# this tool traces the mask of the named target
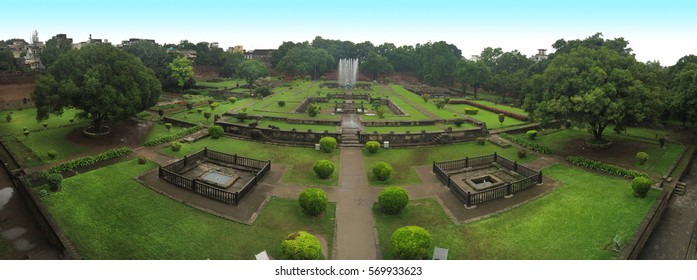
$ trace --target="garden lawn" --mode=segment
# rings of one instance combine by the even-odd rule
[[[543,260],[584,259],[616,259],[619,255],[612,251],[612,240],[618,234],[625,242],[629,241],[659,194],[657,190],[651,190],[646,198],[640,199],[633,196],[630,185],[630,181],[612,177],[607,177],[563,164],[556,164],[543,170],[545,175],[561,182],[561,186],[544,196],[519,207],[486,219],[462,225],[455,225],[443,211],[439,204],[433,199],[411,201],[405,212],[395,216],[386,216],[375,208],[376,223],[381,251],[386,259],[393,259],[394,255],[390,241],[390,236],[397,228],[408,225],[417,225],[423,227],[430,232],[436,246],[449,249],[448,259],[539,259]]]
[[[475,100],[473,102],[487,106],[492,107],[514,113],[526,116],[528,116],[528,112],[520,108],[513,107],[506,105],[497,104],[489,101],[481,100]]]
[[[75,245],[82,257],[89,259],[253,259],[255,254],[265,250],[275,259],[282,259],[281,242],[287,235],[295,231],[303,230],[326,237],[331,247],[333,240],[335,205],[330,203],[326,215],[315,218],[305,216],[296,201],[271,198],[252,226],[240,224],[211,215],[165,197],[136,182],[132,178],[157,167],[153,162],[140,166],[135,159],[65,179],[62,191],[49,194],[44,200],[50,212],[66,235]]]
[[[398,85],[390,85],[390,88],[397,94],[410,102],[413,106],[417,106],[432,113],[436,115],[440,118],[448,119],[457,117],[457,114],[453,114],[453,112],[446,110],[449,105],[442,109],[438,109],[434,102],[438,99],[431,99],[427,102],[424,102],[422,97]]]
[[[147,136],[143,142],[144,143],[149,142],[147,141],[155,140],[174,135],[186,129],[186,128],[182,127],[174,126],[169,130],[168,131],[164,124],[157,122],[153,122],[153,124],[150,131]]]
[[[455,113],[465,116],[471,117],[478,120],[486,123],[488,129],[492,129],[505,128],[526,123],[508,116],[505,117],[503,124],[500,123],[498,119],[498,114],[493,112],[478,108],[479,110],[477,114],[471,115],[466,115],[463,110],[467,107],[472,107],[471,105],[461,104],[450,104],[445,108]]]
[[[68,136],[77,126],[68,126],[56,128],[36,131],[32,131],[26,138],[24,135],[15,137],[44,162],[51,162],[60,160],[66,157],[80,153],[88,149],[83,146],[75,144],[68,140]],[[48,157],[47,152],[54,149],[57,153],[57,157],[52,160]]]
[[[61,116],[51,115],[47,120],[40,122],[36,122],[36,108],[27,108],[19,110],[4,110],[0,111],[0,135],[21,135],[25,127],[31,131],[43,129],[43,123],[47,123],[49,128],[54,128],[63,125],[70,125],[69,119],[74,119],[74,123],[87,122],[87,120],[80,120],[75,115],[80,111],[76,109],[66,109]],[[12,111],[12,121],[6,123],[5,116]]]
[[[219,101],[220,105],[213,111],[212,111],[210,119],[206,120],[204,116],[204,112],[211,112],[211,108],[207,105],[196,107],[189,111],[185,109],[174,113],[166,114],[164,115],[167,117],[195,124],[210,125],[214,123],[214,117],[216,114],[222,116],[226,112],[233,109],[240,108],[250,105],[259,100],[250,98],[249,98],[239,100],[234,103],[230,103],[229,101]],[[197,109],[202,109],[202,113],[198,113]]]
[[[435,161],[439,162],[493,154],[495,152],[509,159],[523,163],[531,161],[538,157],[533,154],[528,154],[526,158],[522,159],[517,159],[517,149],[512,147],[502,148],[488,142],[484,145],[480,145],[471,140],[470,142],[430,147],[408,148],[400,148],[380,149],[376,154],[372,154],[364,150],[363,154],[366,171],[371,185],[409,185],[421,183],[413,167],[423,165],[430,165]],[[372,174],[372,166],[379,161],[384,161],[392,165],[393,171],[390,179],[385,182],[381,182],[375,179]]]
[[[288,171],[284,173],[281,181],[285,183],[302,185],[321,186],[337,186],[339,173],[339,151],[336,150],[331,153],[325,153],[320,151],[316,151],[312,148],[291,147],[240,140],[225,137],[218,139],[206,138],[190,144],[183,143],[180,152],[174,152],[168,147],[163,148],[161,152],[170,156],[180,158],[198,151],[207,148],[213,150],[231,154],[235,154],[261,160],[271,160],[272,166],[279,163],[288,166]],[[314,162],[321,159],[331,160],[335,166],[335,170],[331,178],[326,180],[318,178],[313,170]]]
[[[245,80],[241,79],[227,79],[220,82],[196,81],[196,85],[199,86],[211,87],[220,88],[227,88],[229,89],[236,88],[237,84],[240,86],[246,85],[247,83]]]

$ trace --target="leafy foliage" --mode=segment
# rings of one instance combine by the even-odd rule
[[[378,199],[378,203],[380,208],[382,212],[389,215],[393,215],[397,214],[403,210],[407,206],[409,199],[408,194],[406,190],[400,187],[393,186],[383,189],[379,195]]]
[[[285,107],[286,103],[285,101],[278,101],[277,103],[279,107]]]
[[[56,158],[58,154],[57,151],[53,150],[49,150],[48,152],[47,150],[47,156],[52,160]]]
[[[192,63],[188,58],[184,57],[178,57],[168,64],[169,70],[171,71],[171,75],[176,81],[178,86],[182,88],[184,87],[185,83],[189,80],[193,78],[193,67]]]
[[[507,133],[499,133],[498,136],[514,143],[542,154],[552,154],[554,153],[553,149],[550,148],[536,143],[524,140],[514,136]]]
[[[385,181],[389,179],[393,170],[392,166],[389,163],[385,162],[377,162],[372,168],[373,175],[377,180],[381,181]]]
[[[317,161],[316,161],[313,167],[314,172],[316,173],[318,177],[322,179],[326,179],[330,178],[333,173],[334,173],[335,167],[333,163],[331,161],[327,160],[319,160]]]
[[[133,152],[133,150],[129,148],[119,148],[113,149],[97,154],[98,155],[84,157],[68,161],[58,165],[52,167],[46,170],[42,171],[42,175],[45,176],[52,173],[62,173],[66,171],[84,167],[103,161],[127,155]]]
[[[199,126],[194,126],[185,129],[173,135],[166,136],[158,139],[151,140],[143,144],[144,146],[149,147],[155,146],[164,143],[180,138],[195,132],[201,129],[201,127]]]
[[[302,208],[306,214],[313,216],[317,216],[325,211],[328,203],[328,197],[326,192],[320,188],[306,188],[299,196],[299,203]]]
[[[379,142],[375,141],[367,141],[365,145],[366,148],[369,152],[374,154],[375,153],[380,150],[380,146]]]
[[[224,131],[222,127],[218,125],[212,125],[208,130],[210,137],[214,139],[218,139],[222,137],[224,135]]]
[[[536,136],[537,138],[538,131],[536,130],[528,130],[526,133],[526,134],[530,140],[535,140]]]
[[[288,260],[317,260],[322,259],[321,245],[318,239],[314,236],[304,231],[299,231],[289,235],[285,240],[283,240],[281,245],[284,258]]]
[[[390,240],[396,255],[399,259],[410,260],[418,260],[427,259],[433,246],[433,241],[429,233],[424,228],[417,226],[406,226],[396,230],[392,235]]]
[[[523,149],[519,149],[518,151],[517,149],[517,155],[519,159],[522,159],[527,157],[527,150]]]
[[[650,177],[646,174],[634,170],[630,170],[617,166],[609,164],[599,161],[592,160],[581,156],[570,156],[566,159],[573,164],[584,167],[603,172],[624,177],[631,179],[638,177]]]
[[[465,109],[464,107],[464,112],[469,115],[476,115],[478,113],[479,109],[472,107],[466,107]]]
[[[337,140],[333,137],[322,137],[319,142],[320,146],[320,150],[326,153],[330,153],[335,149],[336,149],[337,144]]]
[[[173,152],[174,151],[176,152],[181,150],[181,143],[175,141],[175,142],[170,143],[170,146]]]
[[[459,127],[463,126],[461,125],[464,124],[465,121],[462,119],[455,119],[453,122],[454,125],[458,127]]]
[[[48,184],[51,189],[51,190],[55,192],[60,191],[63,178],[63,176],[59,173],[51,173],[46,176],[46,177]]]
[[[308,114],[310,117],[314,117],[318,115],[321,111],[321,108],[319,104],[317,104],[313,103],[309,105],[307,109]]]
[[[482,137],[477,137],[476,139],[476,143],[480,145],[485,145],[486,141],[486,138]]]
[[[636,154],[636,158],[639,164],[639,165],[643,165],[645,163],[649,160],[649,154],[645,152],[639,152]]]
[[[650,179],[646,177],[641,177],[641,176],[633,179],[631,185],[633,190],[636,197],[644,198],[647,194],[650,189],[652,183]]]

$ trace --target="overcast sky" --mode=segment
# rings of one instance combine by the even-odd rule
[[[446,41],[459,47],[465,57],[480,53],[484,47],[500,47],[506,51],[516,49],[529,56],[543,48],[553,51],[551,45],[558,39],[580,39],[601,31],[605,38],[623,37],[628,40],[639,61],[660,61],[663,66],[673,65],[680,57],[697,52],[697,1],[602,1],[590,0],[567,3],[560,1],[468,1],[412,0],[390,1],[379,0],[321,1],[300,0],[282,1],[245,1],[179,0],[59,1],[12,1],[0,0],[0,39],[21,38],[29,41],[32,31],[36,29],[42,42],[59,33],[65,33],[76,42],[85,41],[91,33],[94,38],[107,39],[116,44],[129,38],[143,38],[154,39],[159,43],[176,43],[184,39],[194,42],[218,42],[222,48],[241,44],[246,50],[276,48],[284,41],[311,41],[316,35],[328,39],[350,40],[355,43],[369,41],[376,45],[392,41],[396,46],[439,41]]]

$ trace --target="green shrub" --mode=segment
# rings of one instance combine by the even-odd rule
[[[639,164],[639,165],[643,165],[645,163],[649,160],[649,154],[645,152],[639,152],[636,154],[636,158]]]
[[[250,98],[251,96],[252,95],[248,92],[245,92],[242,94],[242,98]]]
[[[565,128],[567,129],[571,129],[571,128],[573,124],[571,120],[566,120],[565,124]]]
[[[39,196],[42,198],[44,198],[48,196],[48,191],[44,189],[40,190],[39,191]]]
[[[638,177],[650,177],[646,174],[634,170],[630,170],[617,166],[609,164],[599,161],[591,160],[581,156],[570,156],[566,159],[573,164],[584,167],[603,172],[624,177],[631,179]]]
[[[123,147],[125,148],[118,148],[109,150],[98,154],[93,156],[89,156],[76,159],[54,166],[48,169],[41,172],[42,175],[45,176],[52,173],[61,173],[66,171],[88,166],[99,162],[127,155],[133,152],[133,150],[129,148]]]
[[[535,143],[524,140],[506,133],[499,133],[498,136],[504,139],[508,140],[517,144],[524,147],[543,154],[551,154],[555,152],[550,148],[536,143]]]
[[[322,259],[321,245],[318,239],[314,236],[304,231],[298,231],[287,236],[283,242],[282,240],[282,250],[284,258],[288,260],[318,260]]]
[[[160,117],[163,117],[165,113],[163,109],[158,109],[158,110],[157,112]]]
[[[391,80],[390,79],[389,77],[385,77],[384,79],[383,77],[383,83],[385,84],[389,84]]]
[[[479,109],[474,107],[466,107],[465,109],[464,107],[464,112],[469,115],[474,115],[478,114]]]
[[[149,147],[155,146],[160,144],[169,142],[176,139],[180,138],[195,132],[201,129],[201,127],[199,126],[194,126],[185,129],[173,135],[166,136],[158,139],[151,140],[145,143],[144,146]]]
[[[307,109],[308,114],[310,117],[314,117],[318,115],[321,111],[321,109],[320,105],[313,103],[309,105]]]
[[[331,161],[327,160],[317,160],[314,165],[313,168],[314,172],[316,173],[318,177],[322,179],[326,179],[330,178],[333,173],[335,169],[334,165]]]
[[[211,111],[214,111],[218,106],[219,108],[220,104],[219,102],[214,102],[210,104],[209,105],[211,109]]]
[[[255,90],[255,93],[261,97],[265,97],[271,95],[272,93],[271,89],[268,87],[260,87]]]
[[[328,203],[328,197],[326,192],[320,188],[308,188],[301,192],[298,199],[301,207],[306,214],[313,216],[317,216],[325,211]]]
[[[170,131],[173,125],[171,124],[173,123],[165,123],[164,125],[168,131]]]
[[[193,108],[193,104],[191,102],[187,102],[186,105],[187,110],[192,110]]]
[[[177,152],[175,151],[180,151],[181,147],[181,143],[175,141],[170,144],[171,150]]]
[[[394,215],[400,212],[407,206],[409,199],[407,191],[403,188],[394,186],[386,188],[379,193],[378,202],[379,206],[382,212],[389,215]]]
[[[286,103],[285,101],[278,101],[277,103],[279,107],[285,107]]]
[[[138,157],[138,164],[139,164],[143,165],[147,163],[148,161],[146,157],[140,156],[142,157]]]
[[[11,122],[12,120],[12,114],[9,114],[9,112],[6,116],[6,118],[5,118],[7,122]]]
[[[202,113],[203,109],[202,108],[199,108],[196,110],[199,114]]]
[[[372,167],[372,171],[375,178],[380,181],[385,181],[389,179],[391,175],[393,169],[391,165],[389,163],[383,162],[378,162]]]
[[[504,123],[505,118],[505,114],[501,113],[498,116],[498,120],[502,126],[503,121]]]
[[[435,104],[438,109],[443,109],[447,103],[448,102],[444,99],[439,99],[435,101]]]
[[[371,153],[375,153],[380,149],[380,145],[379,142],[375,141],[367,141],[365,145],[366,149]]]
[[[212,115],[211,112],[204,112],[204,118],[208,121]]]
[[[526,134],[530,140],[535,140],[536,136],[537,136],[538,132],[537,130],[528,130],[526,133]]]
[[[636,197],[642,198],[646,197],[647,194],[650,189],[652,183],[650,179],[645,177],[637,177],[632,180],[632,181],[631,185],[633,190]]]
[[[392,235],[390,240],[394,251],[397,258],[405,260],[418,260],[427,259],[433,246],[433,242],[431,236],[424,228],[417,226],[406,226],[396,230]]]
[[[53,150],[49,150],[48,152],[47,150],[47,156],[52,160],[56,158],[58,154],[57,151]]]
[[[486,141],[487,140],[483,137],[480,137],[476,138],[476,140],[477,144],[481,145],[485,145]]]
[[[320,80],[322,81],[326,81],[326,76],[320,76]]]
[[[183,91],[184,94],[195,95],[199,95],[201,92],[199,90],[193,89],[187,89]]]
[[[518,151],[517,149],[517,153],[518,159],[519,157],[521,159],[526,158],[527,154],[527,150],[523,149],[519,149]]]
[[[60,173],[51,173],[46,176],[46,178],[49,186],[51,190],[55,192],[60,191],[62,183],[63,177]]]
[[[334,137],[330,137],[329,136],[325,137],[322,137],[319,142],[320,146],[320,150],[321,150],[326,153],[331,153],[337,146],[337,141]]]
[[[233,104],[236,103],[237,99],[236,97],[230,97],[229,96],[228,101]]]
[[[224,135],[224,131],[222,127],[218,125],[212,125],[208,130],[208,132],[211,138],[215,139],[219,139],[220,138]]]
[[[453,122],[454,125],[458,127],[459,127],[463,126],[461,125],[464,124],[465,121],[462,119],[455,119]]]
[[[248,117],[248,114],[244,112],[239,112],[241,113],[238,113],[234,115],[236,119],[237,118],[240,122],[244,122]]]
[[[425,94],[421,94],[423,95],[421,96],[425,104],[426,103],[427,103],[430,97],[431,96],[427,93],[423,93]]]
[[[307,75],[303,78],[307,81],[310,81],[311,80],[311,76],[309,75]]]
[[[48,124],[48,123],[45,122],[41,125],[45,128],[47,128]]]
[[[378,106],[376,109],[376,115],[381,119],[385,118],[385,113],[386,115],[387,110],[385,106]]]
[[[28,135],[30,134],[30,131],[29,130],[25,130],[23,133],[26,139],[27,137],[28,139]]]
[[[660,147],[663,148],[666,142],[666,138],[662,137],[660,137],[659,140]]]

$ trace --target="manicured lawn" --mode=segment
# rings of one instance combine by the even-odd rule
[[[78,145],[68,140],[68,136],[75,128],[75,126],[65,126],[67,127],[62,127],[37,131],[32,131],[27,137],[23,136],[16,136],[19,141],[20,141],[44,162],[50,162],[60,160],[67,156],[75,155],[86,150],[85,146]],[[47,152],[54,149],[57,153],[57,157],[53,160],[48,157]]]
[[[66,109],[61,116],[52,115],[46,120],[41,122],[37,122],[36,117],[36,108],[27,108],[20,110],[4,110],[0,111],[1,122],[0,129],[0,135],[13,135],[22,134],[25,127],[29,130],[36,130],[43,129],[43,123],[47,123],[49,128],[54,128],[61,125],[70,125],[69,119],[74,119],[74,123],[86,122],[86,120],[81,120],[75,117],[75,115],[79,111],[75,109]],[[6,122],[5,117],[9,112],[12,112],[12,122]]]
[[[288,170],[283,176],[281,180],[286,183],[294,184],[318,186],[335,186],[338,184],[339,164],[339,151],[337,150],[329,154],[320,151],[316,151],[312,148],[292,147],[238,140],[225,137],[220,139],[216,139],[206,138],[191,144],[182,144],[181,152],[174,152],[168,147],[163,148],[161,152],[170,156],[180,158],[184,156],[201,150],[205,147],[214,150],[231,154],[236,154],[247,157],[263,160],[271,160],[273,169],[274,163],[279,163],[288,166]],[[331,179],[325,180],[318,178],[313,170],[313,166],[316,160],[324,159],[331,160],[335,165],[335,170]]]
[[[365,127],[365,133],[373,133],[375,130],[379,133],[390,133],[388,132],[403,133],[407,131],[413,134],[414,133],[421,133],[422,129],[428,132],[439,131],[443,131],[450,126],[454,130],[459,130],[471,128],[476,127],[473,125],[468,123],[464,123],[459,127],[452,124],[442,124],[422,126],[398,126],[376,127]]]
[[[278,127],[282,130],[291,130],[294,128],[298,131],[304,131],[311,130],[315,132],[324,132],[322,131],[337,132],[337,126],[320,125],[304,124],[294,124],[278,121],[274,121],[264,120],[259,122],[259,127],[264,128],[269,128],[268,125],[273,125]],[[255,122],[251,120],[246,120],[242,123],[237,119],[233,117],[227,118],[227,122],[247,125],[253,122]]]
[[[510,112],[518,114],[527,116],[528,112],[520,108],[513,107],[505,105],[497,104],[489,101],[481,100],[478,100],[474,101],[474,102],[491,107],[492,107]]]
[[[165,137],[172,135],[174,135],[180,132],[186,128],[174,126],[169,130],[168,131],[164,124],[158,122],[154,122],[152,126],[150,131],[144,140],[143,143],[153,140],[159,139]]]
[[[332,244],[333,238],[335,205],[330,205],[325,216],[311,218],[303,215],[296,200],[271,199],[252,226],[244,225],[216,217],[172,200],[153,191],[131,179],[156,167],[153,162],[140,166],[135,160],[131,160],[66,179],[60,192],[51,194],[44,199],[49,210],[67,236],[75,245],[82,256],[87,259],[253,259],[255,254],[265,250],[274,258],[281,259],[282,255],[280,245],[285,236],[295,231],[303,230],[322,235]]]
[[[464,115],[464,108],[473,106],[462,104],[449,104],[446,108],[451,111],[459,114],[464,116],[468,116],[481,121],[486,122],[488,129],[495,129],[509,127],[517,125],[524,124],[525,122],[506,116],[502,125],[498,120],[498,114],[493,112],[482,109],[479,109],[478,113],[474,115]]]
[[[537,158],[534,154],[530,154],[524,159],[517,159],[517,149],[512,147],[504,148],[500,148],[488,142],[484,145],[478,145],[473,141],[470,142],[432,147],[408,148],[399,148],[381,149],[375,154],[371,154],[364,149],[364,163],[370,184],[375,185],[408,185],[421,183],[413,167],[423,165],[429,165],[436,161],[444,161],[460,159],[491,154],[495,152],[511,160],[515,160],[521,163],[529,162]],[[384,161],[392,165],[393,171],[390,179],[386,182],[377,181],[372,175],[372,166],[379,161]]]
[[[543,197],[498,215],[479,221],[458,226],[451,221],[434,199],[411,201],[405,212],[396,216],[387,216],[376,210],[375,214],[379,240],[383,256],[387,259],[394,258],[389,238],[396,228],[408,225],[422,226],[430,232],[436,246],[450,249],[448,259],[561,259],[616,259],[618,254],[612,251],[612,239],[618,234],[625,242],[631,239],[635,231],[659,194],[658,190],[651,190],[647,198],[640,199],[633,196],[629,181],[612,177],[606,177],[562,164],[557,164],[543,170],[545,175],[561,182],[561,186]]]
[[[222,115],[226,112],[232,109],[241,108],[250,105],[259,100],[247,97],[247,99],[241,99],[234,103],[231,103],[227,101],[221,101],[219,106],[212,112],[210,119],[206,120],[204,116],[204,112],[211,112],[211,108],[207,105],[202,106],[193,108],[190,112],[188,110],[184,110],[177,112],[165,115],[165,116],[176,119],[181,120],[192,123],[205,125],[209,125],[213,124],[214,119],[214,115]],[[197,113],[197,109],[202,109],[201,113]]]
[[[222,88],[235,88],[237,83],[240,86],[246,85],[247,83],[245,80],[241,79],[226,79],[221,82],[216,82],[198,81],[197,80],[196,85],[201,86],[211,87]]]
[[[423,101],[422,97],[410,91],[409,91],[398,85],[390,85],[390,88],[397,94],[411,102],[414,106],[418,106],[436,115],[440,118],[445,118],[445,119],[458,117],[451,112],[445,109],[438,109],[435,104],[435,100],[433,98],[427,102]],[[446,109],[447,107],[450,105],[446,105]]]

